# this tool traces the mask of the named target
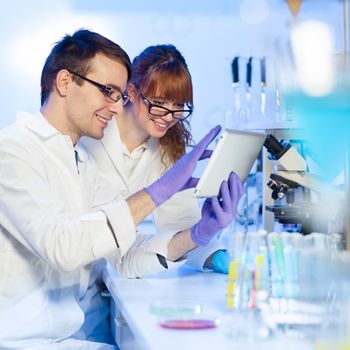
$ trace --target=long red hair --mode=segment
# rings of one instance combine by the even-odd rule
[[[132,67],[132,78],[130,82],[134,85],[138,92],[145,96],[160,96],[171,101],[190,104],[193,108],[193,89],[191,76],[184,58],[174,45],[155,45],[147,48],[133,60]],[[192,137],[188,120],[178,122],[172,127],[167,132],[160,140],[162,162],[165,164],[171,164],[175,162],[185,153],[187,146],[192,145]]]

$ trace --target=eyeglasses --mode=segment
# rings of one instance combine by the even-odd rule
[[[99,83],[83,76],[75,72],[71,71],[69,71],[70,73],[75,75],[83,80],[84,80],[90,83],[96,87],[107,97],[113,102],[117,102],[122,99],[122,105],[126,105],[129,100],[129,96],[122,92],[118,89],[112,88],[105,85]]]
[[[155,104],[150,101],[141,94],[141,97],[143,101],[148,107],[148,113],[152,115],[159,118],[159,117],[163,117],[170,113],[174,119],[179,120],[184,120],[190,116],[192,114],[193,110],[191,106],[187,103],[186,102],[186,107],[187,105],[189,109],[183,110],[170,110],[167,108]]]

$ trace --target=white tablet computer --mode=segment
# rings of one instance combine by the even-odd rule
[[[210,197],[217,196],[219,192],[220,186],[223,181],[228,179],[230,172],[235,172],[244,183],[262,147],[267,135],[263,132],[236,130],[232,130],[226,129],[219,140],[195,189],[194,194],[195,197]]]

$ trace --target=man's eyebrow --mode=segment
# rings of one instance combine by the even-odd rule
[[[113,89],[120,90],[122,89],[119,87],[119,86],[112,83],[107,83],[103,84]]]
[[[123,92],[123,91],[119,86],[112,83],[106,83],[105,85],[108,87],[112,88],[121,92]]]

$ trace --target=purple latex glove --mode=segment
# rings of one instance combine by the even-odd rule
[[[191,151],[183,156],[162,176],[155,182],[144,189],[150,196],[156,205],[157,207],[174,195],[177,192],[193,187],[195,187],[199,179],[191,176],[197,164],[197,161],[202,159],[209,158],[213,152],[206,149],[207,147],[220,131],[221,127],[218,125],[211,130]]]
[[[201,214],[202,214],[200,221],[191,228],[191,237],[194,243],[200,246],[204,246],[208,244],[212,237],[220,230],[228,226],[235,217],[238,203],[243,193],[243,184],[240,178],[232,172],[229,177],[228,181],[223,181],[220,187],[220,192],[218,196],[209,198],[206,199],[203,205]]]

